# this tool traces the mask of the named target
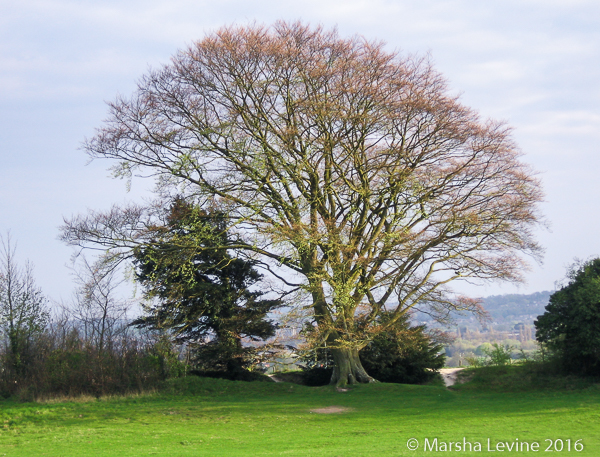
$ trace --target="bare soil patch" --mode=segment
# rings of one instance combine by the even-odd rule
[[[349,412],[353,411],[353,408],[344,407],[338,406],[329,406],[329,407],[313,409],[310,410],[311,413],[324,414],[336,414]]]

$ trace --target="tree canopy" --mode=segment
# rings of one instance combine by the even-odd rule
[[[304,290],[323,341],[328,343],[339,369],[333,381],[339,384],[371,380],[360,364],[358,351],[417,303],[442,316],[448,309],[480,311],[478,302],[452,295],[446,285],[458,279],[519,281],[525,265],[520,254],[539,255],[540,249],[531,234],[539,219],[540,186],[529,167],[519,160],[520,151],[511,138],[509,127],[499,122],[482,120],[448,91],[444,78],[424,59],[386,51],[383,44],[358,37],[342,38],[335,32],[298,23],[279,22],[272,26],[224,27],[176,54],[170,63],[143,76],[131,98],[121,97],[111,104],[108,120],[84,146],[90,157],[112,159],[114,175],[129,178],[139,172],[156,177],[159,195],[181,193],[202,207],[217,206],[227,217],[228,228],[237,238],[228,247],[252,258],[289,287]],[[93,214],[68,221],[63,238],[74,244],[116,248],[131,247],[140,225],[147,223],[140,208],[102,215]],[[392,311],[386,325],[380,325],[377,318],[385,311]]]
[[[557,352],[565,368],[571,372],[596,375],[600,374],[600,257],[592,260],[574,265],[568,275],[568,284],[552,294],[544,314],[538,317],[535,323],[537,340],[548,345],[552,349]]]

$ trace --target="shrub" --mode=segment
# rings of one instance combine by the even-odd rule
[[[329,384],[331,380],[333,372],[333,367],[326,367],[316,366],[311,368],[305,367],[303,368],[302,379],[302,384],[309,386],[321,386]]]
[[[376,379],[382,382],[418,384],[429,381],[435,374],[435,370],[442,368],[445,362],[445,354],[441,353],[443,346],[434,341],[432,337],[426,333],[424,325],[411,327],[407,314],[386,331],[376,336],[371,343],[361,350],[359,354],[362,363],[366,371]],[[388,316],[384,315],[380,320],[381,324],[386,325]]]
[[[481,351],[489,358],[486,362],[486,365],[497,366],[503,366],[510,365],[512,361],[512,352],[516,349],[512,346],[508,345],[503,346],[497,343],[492,343],[491,348],[485,348]]]
[[[359,353],[361,363],[369,375],[382,382],[415,384],[427,382],[435,376],[435,370],[443,367],[445,362],[445,354],[441,353],[443,346],[435,341],[426,331],[425,326],[410,327],[409,316],[405,315],[386,330],[378,335],[365,347]],[[329,383],[333,369],[333,360],[327,348],[316,348],[303,355],[301,359],[306,365],[304,369],[305,385],[324,385]],[[388,325],[390,315],[384,313],[379,320],[379,325]]]
[[[152,334],[130,333],[121,334],[118,339],[111,340],[100,350],[94,342],[86,339],[70,321],[55,321],[31,342],[33,357],[28,360],[28,364],[21,370],[15,370],[10,363],[10,353],[0,348],[0,396],[29,401],[38,398],[62,396],[121,394],[155,388],[166,378],[181,375],[185,372],[185,366],[179,361],[172,345]]]

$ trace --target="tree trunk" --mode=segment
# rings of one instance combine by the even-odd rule
[[[330,384],[342,387],[348,384],[367,383],[377,382],[375,379],[368,375],[363,367],[358,354],[358,349],[346,348],[331,348],[331,352],[333,356],[335,365]]]

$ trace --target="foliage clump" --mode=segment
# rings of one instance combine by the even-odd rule
[[[574,265],[568,274],[568,284],[551,295],[549,303],[546,307],[546,312],[535,321],[538,341],[546,345],[556,354],[563,369],[568,372],[589,375],[600,375],[600,257],[592,260]]]
[[[485,357],[479,357],[473,356],[464,358],[471,367],[493,366],[506,366],[512,364],[513,360],[513,354],[515,350],[515,347],[507,344],[503,345],[495,342],[490,344],[481,345],[481,353]],[[521,351],[523,356],[525,351]]]

